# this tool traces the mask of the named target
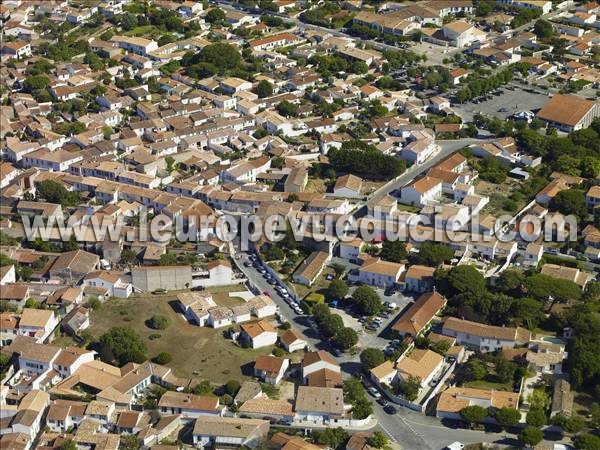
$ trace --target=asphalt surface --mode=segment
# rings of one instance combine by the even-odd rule
[[[534,111],[540,108],[550,99],[546,93],[534,92],[525,91],[523,86],[518,83],[512,83],[509,85],[515,87],[514,91],[507,89],[506,86],[500,87],[503,92],[500,96],[492,95],[492,99],[477,103],[469,102],[462,104],[456,104],[451,108],[466,122],[471,122],[475,114],[481,114],[490,118],[496,117],[503,120],[516,113],[522,111]]]

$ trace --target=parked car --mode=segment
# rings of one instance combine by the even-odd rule
[[[388,404],[386,399],[384,397],[380,397],[382,398],[377,399],[377,403],[381,404],[380,405],[384,407]]]
[[[391,404],[387,404],[384,408],[384,411],[388,414],[392,415],[397,413],[397,411],[396,407]]]
[[[374,386],[370,386],[372,387],[367,388],[367,392],[372,396],[377,399],[381,398],[381,394]]]
[[[334,279],[334,276],[332,274],[328,274],[327,276],[326,274],[326,280],[330,281]]]
[[[252,266],[252,262],[248,261],[246,261],[245,263],[244,261],[244,266],[246,267],[250,267]]]

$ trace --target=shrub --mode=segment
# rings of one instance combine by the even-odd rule
[[[160,352],[154,357],[153,361],[158,364],[164,365],[169,363],[170,361],[171,363],[172,358],[171,354],[167,352]]]
[[[325,300],[324,295],[313,292],[304,298],[305,302],[311,305],[319,304],[323,304]]]
[[[273,349],[272,354],[277,357],[282,357],[285,355],[285,351],[280,348],[277,347]]]
[[[160,315],[153,315],[149,320],[148,322],[148,326],[153,329],[158,330],[163,330],[169,327],[170,323],[170,321],[166,316]]]

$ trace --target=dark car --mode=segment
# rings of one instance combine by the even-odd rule
[[[388,414],[392,415],[397,413],[397,410],[395,406],[391,404],[387,404],[384,408],[384,411]]]
[[[377,400],[377,401],[381,406],[386,407],[388,404],[387,400],[383,397],[382,397]]]

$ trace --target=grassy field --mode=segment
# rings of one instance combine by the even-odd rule
[[[144,339],[148,348],[148,356],[152,358],[161,351],[169,352],[173,359],[169,364],[178,376],[189,377],[196,376],[202,379],[219,380],[237,379],[241,380],[251,378],[251,363],[260,355],[271,354],[272,346],[259,349],[243,349],[224,337],[223,332],[228,328],[214,329],[191,325],[173,307],[174,293],[162,295],[152,295],[138,296],[127,299],[111,299],[100,308],[92,313],[90,332],[96,338],[113,326],[130,326]],[[160,314],[169,318],[171,323],[166,330],[153,330],[144,323],[154,314]],[[243,300],[236,298],[228,298],[224,288],[219,288],[213,297],[218,301],[226,298],[229,304],[238,304]],[[159,333],[160,338],[152,339],[148,338]],[[244,290],[236,287],[232,291]]]

